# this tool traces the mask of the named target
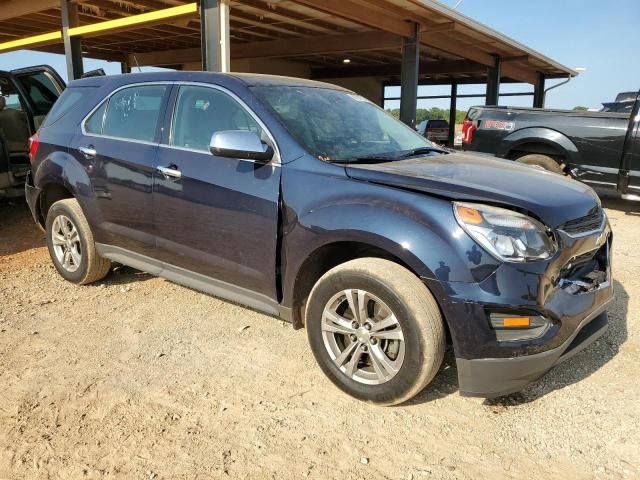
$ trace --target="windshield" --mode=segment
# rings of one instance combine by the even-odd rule
[[[263,101],[271,107],[291,134],[311,153],[322,160],[347,162],[365,158],[381,158],[392,160],[401,157],[404,153],[422,149],[436,148],[430,142],[410,128],[369,101],[358,95],[328,88],[275,86],[253,88],[254,93]]]

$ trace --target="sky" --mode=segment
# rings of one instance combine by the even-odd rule
[[[640,89],[640,58],[637,35],[640,24],[640,0],[463,0],[456,10],[571,68],[579,67],[587,69],[568,84],[550,91],[546,99],[546,106],[554,108],[572,108],[579,105],[598,109],[602,102],[612,101],[618,92]],[[65,78],[66,68],[63,56],[29,51],[19,51],[0,55],[0,71],[46,63],[54,67]],[[95,60],[85,59],[85,71],[103,67],[107,73],[120,73],[120,64]],[[506,105],[531,106],[532,97],[502,97],[499,103]],[[420,87],[419,95],[449,95],[449,86]],[[418,108],[449,108],[448,100],[420,100]],[[532,87],[524,84],[503,84],[500,92],[515,92],[532,91]],[[484,93],[484,84],[459,86],[459,94]],[[483,98],[458,100],[458,110],[465,110],[472,105],[483,103]],[[459,0],[441,0],[452,8]],[[387,96],[397,96],[397,91],[388,88]],[[396,107],[398,102],[387,102],[387,107]],[[547,80],[547,88],[559,80]]]

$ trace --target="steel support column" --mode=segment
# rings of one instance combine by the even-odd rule
[[[419,26],[415,21],[412,25],[413,32],[412,36],[403,38],[402,49],[401,82],[400,120],[411,127],[415,127],[416,122],[416,118],[418,87],[420,42],[419,41]]]
[[[131,73],[131,66],[128,60],[128,55],[125,55],[125,59],[124,60],[120,62],[121,66],[121,72],[122,74]]]
[[[80,78],[84,72],[83,67],[81,37],[69,37],[68,32],[69,28],[79,26],[78,12],[78,8],[76,4],[68,0],[61,0],[61,11],[62,29],[68,79],[69,81]]]
[[[534,85],[534,89],[533,108],[544,108],[545,98],[545,77],[543,73],[538,73],[538,78],[536,84]]]
[[[200,7],[202,71],[226,72],[230,71],[230,52],[229,29],[229,0],[200,0]]]
[[[449,126],[449,131],[448,145],[451,149],[454,147],[455,133],[456,118],[457,110],[457,83],[452,82],[451,87],[450,105]]]
[[[486,96],[485,105],[497,105],[499,100],[499,96],[501,72],[501,62],[499,56],[495,56],[494,65],[487,68],[487,73]]]

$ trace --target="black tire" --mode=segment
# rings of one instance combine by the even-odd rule
[[[346,393],[361,400],[380,405],[395,405],[408,400],[420,392],[433,379],[440,367],[444,356],[446,335],[442,318],[434,297],[418,277],[403,267],[391,261],[375,258],[363,258],[347,262],[332,269],[320,278],[312,290],[307,305],[305,315],[309,342],[314,355],[321,368],[333,383]],[[404,336],[404,359],[396,374],[384,383],[368,385],[347,376],[334,361],[325,345],[322,329],[324,307],[342,291],[364,289],[386,304],[395,316]],[[371,358],[355,362],[364,366]]]
[[[48,249],[53,263],[60,275],[68,281],[77,284],[88,284],[102,279],[110,272],[111,262],[99,256],[96,250],[92,233],[80,206],[75,198],[59,200],[53,204],[47,213],[46,224],[46,237]],[[76,243],[80,247],[76,249],[80,254],[80,262],[71,266],[74,270],[70,271],[57,256],[54,244],[54,222],[61,216],[68,219],[77,232],[78,239]]]
[[[560,164],[554,159],[546,155],[540,154],[529,154],[520,157],[516,160],[517,162],[541,167],[548,171],[562,175],[566,175],[562,168]]]

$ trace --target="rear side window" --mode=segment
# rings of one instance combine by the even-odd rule
[[[85,98],[94,91],[95,87],[76,87],[66,89],[55,103],[46,118],[42,125],[43,128],[51,125],[61,118],[72,109],[79,104],[80,101]]]
[[[106,113],[102,122],[102,106],[85,122],[85,130],[92,133],[125,139],[153,142],[155,139],[158,122],[163,104],[163,99],[168,87],[163,85],[151,85],[126,88],[111,96],[106,107]]]
[[[60,95],[60,91],[51,76],[45,72],[39,71],[34,73],[24,74],[15,77],[26,91],[33,106],[35,115],[46,115],[50,110]]]
[[[97,110],[86,120],[85,125],[85,131],[88,133],[101,135],[102,131],[104,122],[104,118],[108,102],[103,102]]]

